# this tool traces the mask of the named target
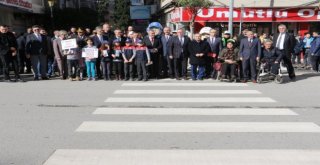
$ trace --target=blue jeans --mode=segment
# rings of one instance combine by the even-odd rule
[[[86,61],[85,64],[86,62],[87,76],[89,78],[95,78],[95,73],[96,75],[95,70],[96,61]]]
[[[53,75],[55,71],[54,70],[54,59],[52,58],[48,58],[47,61],[48,66],[46,67],[48,68],[47,72],[47,76],[52,76]]]
[[[191,65],[191,73],[192,79],[203,79],[203,78],[205,74],[205,65]]]

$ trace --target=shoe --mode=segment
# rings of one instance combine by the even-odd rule
[[[242,83],[247,83],[247,80],[241,80]]]
[[[73,81],[73,78],[70,77],[69,80],[72,81]]]
[[[38,77],[34,77],[34,81],[39,81],[39,78]]]
[[[77,76],[75,80],[78,81],[80,81],[80,77]]]
[[[176,77],[176,80],[181,80],[181,78],[180,77]]]
[[[144,79],[140,78],[139,77],[138,81],[142,81]]]
[[[188,79],[185,75],[183,78],[184,80],[188,80]]]
[[[49,78],[47,77],[43,77],[40,79],[45,80],[49,80]]]
[[[256,80],[252,80],[252,83],[257,83],[257,81]]]
[[[18,82],[26,82],[26,81],[20,78],[19,78],[14,81]]]
[[[87,81],[91,81],[91,78],[89,77],[88,76]]]
[[[147,79],[143,79],[144,82],[145,80],[145,82],[149,80]]]
[[[97,79],[96,78],[92,78],[92,81],[97,81]]]
[[[12,83],[17,81],[11,79],[7,79],[3,81],[5,82]]]

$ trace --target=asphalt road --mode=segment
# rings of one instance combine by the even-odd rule
[[[244,85],[225,83],[209,80],[198,82],[188,81],[164,80],[144,82],[105,81],[87,82],[72,82],[59,80],[19,83],[8,83],[0,82],[0,165],[78,165],[111,164],[120,165],[138,164],[161,165],[173,164],[180,165],[209,164],[213,162],[218,162],[224,165],[235,165],[242,161],[247,160],[244,164],[279,164],[283,165],[299,163],[306,165],[315,165],[320,163],[319,153],[320,149],[320,105],[319,101],[320,95],[319,85],[320,75],[309,73],[299,73],[296,82],[255,84],[248,83]],[[198,160],[207,160],[201,163],[194,163]],[[232,157],[240,153],[242,157]],[[281,153],[282,157],[274,156]],[[162,92],[168,90],[169,94]],[[259,159],[263,155],[265,159]],[[194,155],[203,155],[198,157]]]

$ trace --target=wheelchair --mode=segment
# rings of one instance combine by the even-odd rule
[[[278,84],[282,84],[284,81],[284,75],[288,73],[287,70],[287,69],[283,61],[280,62],[280,67],[278,69],[278,74],[275,74],[271,72],[271,67],[269,68],[267,68],[268,62],[264,61],[262,61],[259,67],[257,75],[257,83],[261,84],[262,83],[272,82],[272,81]]]
[[[235,72],[235,76],[236,77],[232,78],[229,72],[226,76],[227,77],[223,77],[222,72],[222,66],[224,62],[224,60],[223,59],[219,59],[214,65],[214,69],[217,73],[216,80],[218,80],[222,82],[240,82],[240,68],[238,64],[239,62],[235,65],[237,65]]]

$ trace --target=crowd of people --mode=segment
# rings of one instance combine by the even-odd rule
[[[274,75],[278,74],[281,61],[286,65],[290,80],[295,80],[294,64],[298,64],[306,68],[310,67],[315,72],[319,72],[320,52],[320,39],[317,32],[307,33],[303,36],[294,36],[288,33],[285,25],[279,24],[278,29],[279,33],[269,36],[265,34],[259,36],[246,28],[240,36],[231,38],[231,34],[225,31],[220,39],[215,29],[211,29],[209,34],[205,35],[197,33],[191,39],[186,35],[184,29],[180,29],[173,33],[169,27],[165,27],[162,33],[158,34],[153,30],[149,30],[145,36],[137,32],[130,25],[124,33],[119,29],[111,30],[110,24],[105,23],[92,30],[72,27],[69,32],[62,30],[54,30],[53,37],[49,36],[44,28],[35,25],[27,29],[27,33],[18,36],[5,25],[0,25],[0,53],[1,65],[5,82],[25,82],[19,74],[26,73],[33,73],[34,81],[47,80],[58,76],[61,80],[79,81],[86,80],[90,81],[103,80],[147,81],[151,79],[169,78],[179,80],[184,79],[201,80],[210,78],[215,79],[219,76],[223,79],[238,80],[244,83],[250,81],[256,84],[257,74],[257,65],[262,62],[267,63],[267,67]],[[70,49],[63,49],[62,40],[75,39],[78,47]],[[82,57],[85,48],[94,48],[98,50],[98,57]],[[15,79],[10,78],[10,67],[14,72]],[[303,64],[301,64],[301,57],[303,57]],[[191,67],[188,73],[190,63]]]

